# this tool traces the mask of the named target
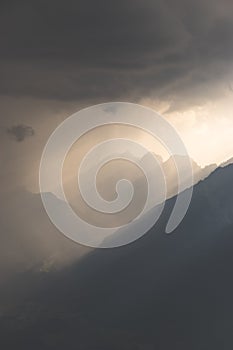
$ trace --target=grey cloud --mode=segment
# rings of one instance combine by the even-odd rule
[[[32,127],[26,125],[20,124],[18,125],[16,125],[12,126],[6,130],[6,131],[9,136],[14,138],[17,142],[21,142],[26,138],[34,135],[35,133],[35,132]]]
[[[224,79],[232,70],[233,53],[232,44],[233,28],[232,24],[233,2],[226,0],[220,2],[216,0],[199,1],[185,0],[136,1],[126,0],[115,1],[93,0],[34,2],[25,0],[10,6],[5,2],[0,16],[1,42],[1,63],[0,68],[1,76],[0,93],[19,96],[26,95],[45,98],[67,100],[90,100],[100,102],[117,99],[133,101],[155,93],[158,98],[180,99],[183,94],[190,100],[195,93],[194,101],[199,103],[204,97],[208,98],[205,84],[212,84]]]

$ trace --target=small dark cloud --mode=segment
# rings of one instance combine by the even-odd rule
[[[8,135],[11,137],[13,137],[17,142],[21,142],[26,138],[34,135],[35,133],[35,132],[32,127],[26,125],[20,124],[18,125],[16,125],[12,126],[6,130]]]

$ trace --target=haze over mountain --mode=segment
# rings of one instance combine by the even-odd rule
[[[83,350],[102,349],[120,349],[167,350],[173,348],[183,350],[190,349],[231,350],[233,338],[232,332],[233,314],[232,304],[233,284],[232,280],[233,248],[233,189],[232,184],[233,164],[223,168],[218,168],[206,179],[195,186],[193,199],[188,212],[182,223],[172,235],[165,235],[164,230],[169,213],[173,205],[174,198],[170,199],[160,220],[146,235],[132,244],[121,248],[105,250],[96,250],[86,255],[82,260],[58,271],[51,269],[51,271],[30,269],[18,275],[11,283],[4,285],[1,290],[2,298],[1,313],[1,334],[0,341],[3,348],[18,349],[62,349],[66,348]]]
[[[11,192],[2,194],[2,200],[4,204],[1,210],[0,217],[2,228],[2,232],[0,238],[1,243],[0,248],[0,270],[2,274],[1,282],[18,272],[32,268],[41,269],[49,269],[58,268],[74,261],[90,251],[90,249],[76,245],[61,234],[50,221],[44,209],[41,201],[40,194],[34,194],[29,192],[23,188],[19,188]],[[168,198],[177,193],[177,177],[175,164],[171,158],[165,162],[161,163],[168,185]],[[98,186],[103,193],[110,189],[112,185],[111,177],[115,172],[115,175],[120,174],[119,168],[116,170],[114,166],[100,179]],[[194,176],[194,184],[208,176],[216,166],[212,165],[202,168],[192,161]],[[138,188],[143,191],[140,183],[140,179],[135,178]],[[182,165],[183,157],[176,157],[176,161]],[[185,180],[185,169],[184,167],[181,179]],[[57,201],[55,196],[53,200]]]

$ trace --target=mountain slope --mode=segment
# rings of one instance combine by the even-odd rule
[[[28,272],[20,276],[21,284],[20,292],[22,296],[16,307],[1,316],[1,333],[0,341],[6,349],[62,349],[97,350],[128,349],[191,350],[233,350],[233,303],[232,299],[233,291],[232,269],[233,265],[233,188],[231,184],[233,176],[233,166],[219,168],[205,180],[195,186],[193,199],[188,213],[173,235],[165,235],[164,230],[167,219],[174,202],[174,198],[168,201],[161,219],[152,230],[139,240],[128,246],[110,250],[97,250],[84,257],[82,261],[59,272],[52,272],[48,274]]]

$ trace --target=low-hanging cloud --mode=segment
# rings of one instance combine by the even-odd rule
[[[26,138],[34,135],[35,133],[34,129],[30,126],[22,124],[17,124],[19,125],[14,125],[6,129],[7,134],[18,142],[22,142]]]

